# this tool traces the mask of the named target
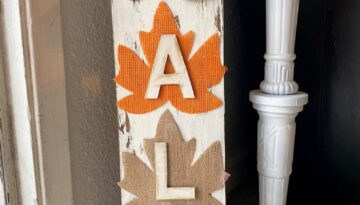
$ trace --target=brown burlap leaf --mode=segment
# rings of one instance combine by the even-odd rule
[[[196,139],[185,142],[182,137],[181,133],[170,111],[165,111],[159,121],[155,138],[144,140],[145,150],[149,160],[154,170],[150,169],[138,158],[134,154],[124,153],[123,158],[124,172],[125,176],[123,180],[119,183],[120,187],[135,195],[136,199],[128,203],[128,205],[221,205],[221,203],[211,196],[211,193],[223,187],[226,174],[223,168],[223,161],[220,142],[213,143],[199,158],[192,166],[195,151]],[[155,157],[154,148],[156,142],[162,142],[167,143],[168,183],[168,187],[195,187],[196,195],[194,200],[156,200],[156,193]]]

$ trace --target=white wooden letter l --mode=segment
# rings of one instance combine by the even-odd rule
[[[159,200],[186,200],[195,199],[195,187],[168,187],[167,184],[168,180],[167,163],[167,144],[165,143],[155,143],[155,149],[156,183],[156,199]]]

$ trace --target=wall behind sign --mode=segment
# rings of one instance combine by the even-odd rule
[[[118,137],[115,84],[112,80],[115,75],[114,68],[111,13],[111,0],[100,1],[96,0],[63,0],[61,5],[63,32],[66,73],[66,87],[68,103],[69,129],[74,197],[74,204],[82,205],[117,204],[121,201],[120,190],[116,184],[119,180],[119,160]]]

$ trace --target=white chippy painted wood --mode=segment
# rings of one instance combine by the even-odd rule
[[[181,90],[182,94],[184,98],[194,98],[194,92],[191,83],[184,60],[175,34],[171,35],[161,35],[160,39],[152,70],[145,97],[148,99],[157,99],[159,94],[161,85],[178,84]],[[174,74],[164,74],[165,70],[166,62],[168,58],[170,58],[174,68],[175,72]]]
[[[167,109],[171,111],[186,141],[196,137],[197,142],[194,162],[214,141],[221,141],[223,156],[225,159],[224,128],[224,106],[210,112],[195,115],[181,112],[177,110],[168,103],[153,112],[141,115],[129,114],[119,109],[119,122],[120,130],[119,134],[120,144],[120,158],[122,152],[133,152],[151,168],[150,164],[143,148],[143,139],[154,137],[158,121],[162,113]],[[184,0],[164,0],[169,6],[173,13],[182,33],[192,30],[195,34],[195,40],[191,55],[214,33],[218,33],[221,37],[221,54],[223,49],[223,6],[221,0],[194,0],[190,1]],[[138,33],[140,31],[150,31],[152,27],[154,13],[161,0],[135,0],[131,1],[119,0],[113,0],[112,10],[113,14],[114,52],[117,60],[117,48],[119,44],[125,45],[133,50],[144,60],[144,55],[141,49]],[[224,101],[224,89],[223,82],[222,82],[210,89],[213,94]],[[225,205],[225,188],[224,188],[212,194]],[[122,189],[122,203],[123,205],[132,200],[134,196]],[[118,100],[129,94],[129,92],[119,86],[117,88],[117,96]],[[116,59],[116,75],[119,71],[120,67]],[[122,171],[121,178],[124,178]]]
[[[185,199],[183,200],[195,199],[195,187],[168,187],[168,174],[167,151],[167,144],[165,143],[155,143],[155,155],[156,177],[156,194],[157,200],[172,200]]]

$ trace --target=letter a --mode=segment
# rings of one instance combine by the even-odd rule
[[[173,85],[177,84],[180,88],[184,98],[195,98],[193,90],[191,83],[184,60],[177,40],[176,35],[161,35],[160,39],[153,65],[152,71],[146,92],[145,99],[157,99],[158,97],[161,85]],[[165,70],[166,62],[168,57],[170,57],[172,63],[175,71],[175,73],[171,74],[164,74]]]

